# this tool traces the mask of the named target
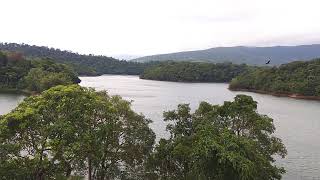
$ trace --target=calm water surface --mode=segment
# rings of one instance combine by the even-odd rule
[[[23,95],[13,94],[0,94],[0,115],[5,114],[9,112],[17,106],[24,98],[24,96]]]
[[[276,128],[276,135],[282,139],[288,150],[287,158],[278,160],[277,164],[285,167],[287,172],[283,179],[291,180],[302,179],[320,179],[320,102],[316,101],[299,100],[247,92],[232,92],[227,89],[228,85],[221,83],[183,83],[142,80],[135,76],[106,75],[97,77],[81,77],[81,86],[92,87],[98,90],[106,90],[111,94],[120,95],[128,100],[133,100],[132,106],[135,111],[143,113],[147,117],[154,121],[151,127],[156,132],[157,138],[169,136],[165,130],[166,124],[162,119],[162,111],[175,109],[179,103],[189,103],[191,108],[195,110],[201,101],[205,101],[216,104],[221,104],[225,101],[230,101],[238,94],[244,94],[252,96],[258,103],[258,112],[273,117]]]
[[[258,103],[258,111],[273,118],[276,128],[276,135],[282,139],[288,150],[288,154],[286,158],[277,160],[277,164],[285,167],[287,171],[283,179],[289,180],[308,179],[320,179],[320,102],[314,101],[299,100],[287,98],[283,98],[247,92],[232,92],[227,89],[228,85],[220,83],[182,83],[141,80],[136,76],[105,75],[97,77],[81,77],[81,86],[92,87],[98,90],[107,90],[110,94],[119,95],[128,100],[133,100],[132,106],[135,111],[143,113],[147,117],[153,120],[151,127],[156,133],[158,138],[167,137],[168,133],[165,130],[166,125],[162,119],[162,111],[175,109],[179,103],[189,103],[193,110],[198,106],[201,101],[205,101],[216,104],[221,104],[225,101],[230,101],[238,94],[244,94],[252,96]],[[7,113],[23,100],[24,96],[11,94],[0,94],[0,114]]]

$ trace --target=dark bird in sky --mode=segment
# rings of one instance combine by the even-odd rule
[[[266,64],[270,64],[270,60],[269,59],[266,63]]]

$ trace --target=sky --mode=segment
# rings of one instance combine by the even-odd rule
[[[319,10],[320,0],[27,0],[0,0],[1,7],[0,14],[0,42],[12,42],[46,46],[87,54],[107,55],[116,57],[125,56],[140,56],[191,50],[197,50],[223,46],[266,46],[311,44],[320,43],[320,15]]]

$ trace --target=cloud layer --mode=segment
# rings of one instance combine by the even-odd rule
[[[318,10],[320,2],[316,0],[240,0],[119,0],[57,0],[53,1],[35,0],[23,1],[19,0],[1,1],[1,15],[0,42],[17,42],[55,47],[72,50],[82,53],[89,53],[110,55],[121,54],[146,55],[179,51],[209,48],[218,46],[253,45],[261,46],[307,44],[320,42],[320,14]]]

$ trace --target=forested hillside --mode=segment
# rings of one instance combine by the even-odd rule
[[[64,64],[56,63],[51,60],[46,59],[36,60],[26,60],[21,54],[17,53],[4,53],[0,51],[0,91],[17,91],[40,92],[54,86],[59,85],[67,85],[81,82],[80,80],[75,72],[71,68]]]
[[[294,94],[308,96],[320,96],[320,59],[316,59],[311,61],[305,62],[298,61],[282,65],[279,67],[265,68],[252,68],[244,74],[240,75],[231,81],[230,85],[230,89],[239,89],[256,90],[268,92],[273,93]]]
[[[231,81],[231,79],[244,72],[249,68],[246,64],[238,65],[230,63],[221,63],[213,64],[215,63],[187,62],[166,62],[146,69],[139,77],[143,79],[148,79],[166,81],[171,81],[194,82],[227,82]]]
[[[203,50],[193,51],[180,52],[167,54],[163,54],[143,57],[135,59],[135,61],[139,62],[162,61],[166,61],[170,60],[177,61],[199,61],[220,63],[221,62],[230,62],[234,63],[239,64],[245,63],[251,65],[264,65],[267,60],[271,59],[271,64],[276,65],[287,63],[298,60],[308,60],[320,57],[320,44],[313,45],[289,46],[260,47],[247,47],[243,46],[231,47],[220,47]]]
[[[0,43],[0,50],[9,51],[19,52],[27,57],[32,58],[52,58],[54,61],[71,65],[80,75],[88,75],[111,74],[123,74],[136,75],[142,73],[145,68],[155,63],[142,63],[123,61],[118,60],[111,57],[91,55],[86,55],[75,53],[70,51],[66,51],[58,49],[50,48],[42,46],[33,46],[25,44],[7,43]]]

